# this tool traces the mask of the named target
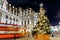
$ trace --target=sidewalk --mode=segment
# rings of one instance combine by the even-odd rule
[[[60,34],[54,34],[54,37],[49,38],[52,40],[60,40]]]
[[[55,34],[55,36],[54,37],[50,37],[50,40],[60,40],[60,34]],[[22,38],[17,38],[16,40],[34,40],[34,38],[32,37],[26,37]],[[10,40],[14,40],[15,39],[8,39]],[[8,40],[7,38],[6,40]],[[5,39],[4,38],[4,40],[5,40]]]
[[[60,38],[56,37],[52,37],[49,39],[54,40],[60,40]]]

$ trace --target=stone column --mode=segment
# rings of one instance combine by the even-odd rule
[[[25,25],[25,21],[23,19],[23,25]]]
[[[9,13],[9,3],[7,3],[6,5],[6,9]]]
[[[12,12],[14,15],[14,5],[13,8],[13,12]]]
[[[32,13],[32,9],[30,8],[29,10],[29,14],[31,14]]]
[[[10,16],[8,14],[8,22],[10,25]]]
[[[9,4],[9,10],[11,13],[11,4]]]
[[[6,0],[6,9],[8,12],[8,2]]]
[[[13,23],[13,17],[12,19],[12,25]]]
[[[15,25],[16,23],[16,18],[15,20]]]
[[[31,18],[29,21],[29,24],[31,24]]]
[[[21,17],[22,15],[22,9],[23,8],[19,7],[19,13]]]
[[[16,17],[17,15],[17,7],[16,9]]]
[[[6,11],[8,8],[8,3],[6,3]]]

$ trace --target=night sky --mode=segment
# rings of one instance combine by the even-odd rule
[[[48,16],[49,20],[52,25],[57,25],[60,20],[60,1],[58,0],[7,0],[10,4],[18,8],[19,7],[23,7],[21,8],[26,9],[28,7],[32,8],[34,11],[38,12],[39,10],[39,4],[42,2],[43,3],[45,8],[46,8],[47,13],[45,14]]]

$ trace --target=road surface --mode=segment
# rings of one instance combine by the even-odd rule
[[[50,37],[50,40],[60,40],[60,34],[55,34],[55,37]],[[14,40],[33,40],[35,39],[32,37],[26,37],[24,38],[20,38]],[[13,40],[15,39],[0,39],[1,40]]]

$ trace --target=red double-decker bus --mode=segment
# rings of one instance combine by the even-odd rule
[[[26,29],[21,27],[22,26],[15,25],[11,25],[7,24],[9,25],[1,23],[0,26],[0,38],[16,38],[25,37],[26,35]]]

